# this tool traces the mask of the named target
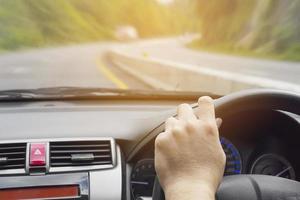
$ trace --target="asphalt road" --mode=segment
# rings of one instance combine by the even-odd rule
[[[107,43],[103,44],[88,44],[84,45],[42,49],[9,53],[0,55],[0,90],[13,89],[23,89],[47,87],[66,86],[79,86],[86,87],[90,86],[99,87],[116,87],[115,84],[105,77],[97,65],[97,61],[103,53],[111,44]]]
[[[292,62],[261,59],[235,56],[191,50],[185,47],[186,39],[179,39],[169,38],[171,39],[159,40],[154,40],[131,45],[127,50],[130,54],[145,56],[151,58],[170,61],[178,63],[188,64],[196,66],[236,73],[243,75],[248,75],[272,80],[276,80],[299,85],[300,88],[300,62]]]
[[[133,89],[149,89],[147,86],[115,68],[103,59],[106,51],[113,48],[121,49],[128,53],[166,60],[170,60],[174,62],[185,63],[217,69],[236,72],[241,74],[245,74],[279,80],[300,85],[300,63],[272,61],[229,56],[190,50],[184,47],[185,39],[171,38],[142,41],[129,44],[119,43],[98,43],[52,48],[39,49],[0,54],[0,90],[17,89],[28,89],[46,87],[66,86],[95,87]]]

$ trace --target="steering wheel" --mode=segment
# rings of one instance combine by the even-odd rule
[[[223,178],[222,182],[217,190],[216,197],[217,200],[270,200],[268,199],[285,200],[300,199],[300,182],[295,181],[278,177],[263,175],[231,175]],[[255,90],[247,90],[231,94],[220,98],[214,101],[216,112],[216,116],[220,117],[240,111],[245,111],[253,109],[264,109],[285,111],[300,115],[300,94],[284,91],[261,89],[257,89]],[[156,178],[153,191],[153,200],[164,200],[164,194],[157,178]],[[193,109],[197,109],[197,105],[193,105]]]

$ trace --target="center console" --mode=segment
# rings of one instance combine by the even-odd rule
[[[12,200],[19,199],[76,199],[80,200],[99,199],[122,199],[122,167],[120,150],[113,138],[84,138],[80,139],[60,139],[9,141],[1,141],[0,146],[0,199],[8,199]]]

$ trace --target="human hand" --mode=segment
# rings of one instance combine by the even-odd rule
[[[167,120],[165,126],[165,132],[158,135],[155,141],[155,167],[161,185],[164,190],[167,199],[190,199],[214,199],[215,193],[223,176],[226,159],[226,157],[219,140],[218,126],[223,121],[220,119],[215,120],[215,116],[213,100],[209,97],[201,97],[198,101],[199,107],[195,114],[189,104],[183,104],[178,107],[177,114],[177,118],[172,117]]]

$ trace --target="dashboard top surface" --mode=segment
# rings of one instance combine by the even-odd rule
[[[149,132],[163,121],[173,112],[175,108],[180,102],[178,101],[163,101],[159,102],[155,101],[148,102],[126,101],[87,101],[83,102],[77,101],[72,102],[45,102],[9,103],[0,103],[0,140],[40,139],[49,138],[94,137],[111,137],[122,140],[135,141],[139,140],[144,134]]]

